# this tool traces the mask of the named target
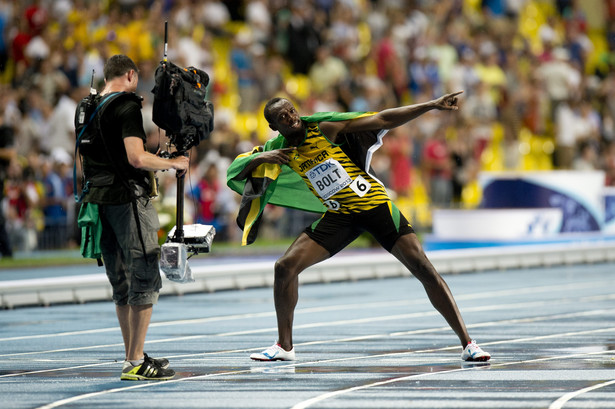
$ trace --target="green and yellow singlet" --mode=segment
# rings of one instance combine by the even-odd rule
[[[339,146],[334,144],[327,139],[320,130],[317,122],[308,123],[306,139],[297,147],[296,151],[291,152],[289,166],[301,176],[310,189],[330,211],[342,213],[355,213],[371,209],[389,200],[386,190],[381,184],[352,162]]]

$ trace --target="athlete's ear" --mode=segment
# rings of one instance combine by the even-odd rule
[[[270,129],[272,129],[274,131],[278,131],[278,129],[270,123],[269,124]]]

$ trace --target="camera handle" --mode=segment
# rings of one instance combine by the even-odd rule
[[[184,222],[184,192],[185,178],[186,172],[184,172],[180,175],[176,174],[177,181],[176,204],[176,226],[175,233],[172,240],[174,242],[180,243],[184,243],[184,228],[183,230]],[[176,152],[176,156],[182,155],[187,156],[187,154],[180,152]]]

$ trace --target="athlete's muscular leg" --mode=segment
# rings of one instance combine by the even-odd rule
[[[463,348],[472,340],[468,334],[466,327],[450,290],[447,284],[437,272],[425,254],[422,247],[415,234],[411,233],[400,237],[395,244],[391,252],[394,256],[402,262],[423,285],[432,304],[442,315],[460,339]]]
[[[286,351],[291,350],[293,346],[292,337],[292,329],[294,314],[294,310],[298,300],[298,288],[299,284],[298,275],[308,267],[326,259],[330,257],[329,252],[312,240],[303,232],[288,249],[284,255],[275,263],[274,290],[274,298],[277,318],[279,338],[278,342]]]

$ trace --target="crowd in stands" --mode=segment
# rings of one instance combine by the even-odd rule
[[[73,168],[75,147],[74,114],[77,102],[89,93],[91,80],[100,91],[104,61],[113,54],[124,53],[136,61],[140,69],[138,93],[144,97],[143,112],[150,150],[167,150],[165,134],[151,121],[153,76],[164,50],[164,21],[169,21],[168,58],[180,66],[195,66],[211,74],[208,97],[215,105],[215,128],[210,138],[190,151],[192,167],[186,179],[186,222],[213,224],[218,229],[217,240],[239,240],[235,221],[238,197],[225,184],[226,167],[234,157],[273,136],[262,116],[262,106],[272,96],[284,96],[294,101],[305,115],[319,111],[375,111],[404,104],[421,102],[463,89],[459,113],[430,113],[390,132],[373,162],[374,169],[416,228],[429,227],[429,211],[435,207],[472,207],[480,204],[479,172],[494,170],[531,171],[562,169],[605,171],[605,185],[615,185],[615,0],[146,0],[0,0],[0,160],[3,183],[2,213],[12,249],[22,251],[74,247],[79,241],[73,185]],[[267,212],[265,231],[271,237],[291,235],[303,228],[302,215],[276,207]],[[159,208],[163,230],[174,226],[176,195],[174,173],[159,171],[160,187]]]

